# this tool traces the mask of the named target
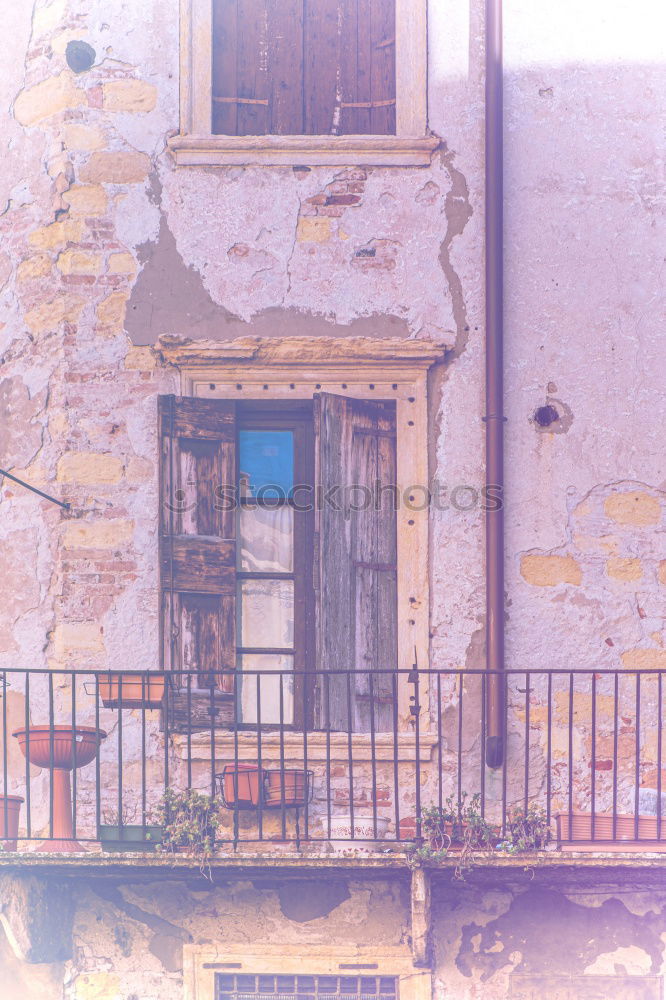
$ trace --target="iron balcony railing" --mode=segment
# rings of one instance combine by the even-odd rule
[[[551,832],[551,848],[660,848],[666,845],[666,801],[663,736],[665,671],[507,670],[492,680],[501,686],[506,753],[499,769],[486,765],[486,697],[491,678],[486,671],[435,670],[360,671],[247,671],[225,674],[10,669],[0,674],[1,765],[0,782],[0,839],[8,850],[151,849],[159,839],[159,813],[166,790],[173,796],[192,788],[210,797],[218,819],[214,849],[224,855],[246,844],[262,851],[329,843],[335,848],[405,849],[429,843],[435,816],[451,836],[457,820],[464,821],[471,803],[496,834],[496,843],[511,846],[512,823],[520,812],[538,816]]]

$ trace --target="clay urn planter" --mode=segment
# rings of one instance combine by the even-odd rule
[[[247,763],[226,764],[221,773],[216,775],[224,804],[227,808],[255,809],[259,807],[263,786],[265,773],[262,767],[261,771],[257,764]]]
[[[24,801],[23,797],[14,795],[2,795],[0,798],[0,837],[8,838],[0,842],[5,851],[17,851],[17,843],[19,820],[19,816],[21,805]]]
[[[12,734],[18,740],[21,750],[31,764],[41,768],[52,768],[52,811],[53,815],[52,836],[39,845],[36,851],[71,853],[85,850],[73,837],[70,771],[87,765],[95,758],[101,741],[107,734],[100,729],[85,726],[57,725],[34,725],[16,730]]]
[[[159,708],[163,700],[165,688],[165,678],[163,674],[130,673],[109,671],[97,674],[97,681],[100,697],[104,706],[111,708]]]
[[[290,769],[286,768],[281,770],[267,770],[264,794],[264,806],[268,808],[295,807],[303,806],[312,793],[312,772],[299,769]]]

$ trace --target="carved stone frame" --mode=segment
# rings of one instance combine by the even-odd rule
[[[397,478],[402,497],[414,496],[413,510],[402,501],[397,513],[398,592],[398,668],[408,670],[417,658],[419,669],[429,668],[429,508],[423,505],[424,489],[410,494],[407,487],[428,485],[427,373],[432,364],[442,359],[446,345],[422,340],[397,341],[366,338],[289,338],[282,340],[251,338],[224,343],[185,343],[161,346],[162,358],[179,368],[181,394],[209,398],[266,399],[307,399],[320,390],[361,398],[396,400],[397,432]],[[411,760],[415,749],[410,725],[410,687],[402,682],[399,686],[400,752]],[[421,754],[428,755],[430,750],[428,685],[424,681],[420,689],[422,712]],[[191,751],[201,742],[201,753],[206,753],[211,740],[208,734],[193,735]],[[392,737],[384,748],[378,735],[376,754],[393,754]],[[311,735],[310,750],[313,759],[326,748],[317,746],[316,734]],[[356,734],[360,756],[369,751],[362,735]],[[347,754],[346,743],[330,747],[333,753]],[[241,758],[254,752],[253,745],[239,747]],[[219,732],[215,737],[221,753],[226,736]],[[280,751],[266,740],[265,753]]]

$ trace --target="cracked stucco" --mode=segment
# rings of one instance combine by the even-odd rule
[[[1,430],[1,464],[74,505],[70,516],[5,481],[0,489],[0,572],[6,588],[0,624],[0,666],[105,667],[132,658],[132,666],[154,668],[157,648],[155,396],[179,387],[151,347],[162,334],[229,341],[242,336],[435,337],[455,346],[430,377],[430,474],[449,490],[483,481],[483,3],[430,4],[430,126],[444,143],[428,169],[369,169],[353,178],[340,168],[175,169],[164,144],[177,125],[177,3],[151,0],[139,8],[125,0],[36,0],[5,12],[2,100],[32,123],[23,125],[11,114],[2,125],[7,147],[0,184]],[[656,142],[663,71],[651,55],[648,18],[643,33],[629,0],[617,2],[612,20],[600,0],[579,9],[563,3],[538,11],[524,0],[506,2],[506,224],[507,658],[514,667],[665,665],[664,345],[660,307],[663,256],[658,213],[663,197]],[[399,943],[408,937],[403,901],[395,886],[358,886],[324,917],[305,912],[279,889],[242,883],[209,889],[168,883],[80,895],[75,965],[39,974],[66,984],[66,1000],[108,996],[132,992],[129,977],[141,974],[140,1000],[182,996],[179,952],[183,940],[267,936],[295,948],[336,935]],[[546,897],[517,900],[522,888],[439,889],[436,934],[438,991],[465,999],[506,997],[508,971],[533,958],[515,940],[503,968],[487,932],[512,940],[526,912],[542,913]],[[482,665],[484,636],[483,513],[447,507],[433,511],[431,523],[431,663],[445,667]],[[656,968],[659,953],[649,922],[663,921],[653,888],[594,897],[594,887],[574,905],[610,914],[611,930],[577,964],[584,970]],[[63,57],[68,39],[90,43],[98,56],[89,73],[71,75]],[[614,19],[633,43],[611,58],[593,51]],[[535,782],[544,787],[544,755],[534,703],[531,738]],[[549,401],[563,412],[559,427],[536,431],[532,414]],[[35,775],[36,829],[47,823],[46,776]],[[326,215],[328,197],[349,182],[359,198]],[[8,727],[21,725],[26,707],[19,690],[7,698]],[[15,748],[10,753],[10,791],[20,791],[23,762]],[[118,81],[130,81],[138,104],[118,111]],[[54,106],[41,118],[33,89],[46,82]],[[519,690],[510,701],[512,733],[525,722]],[[568,31],[573,16],[596,19],[594,32]],[[653,743],[647,732],[645,781],[654,781]],[[588,768],[589,735],[580,728],[580,769]],[[44,692],[33,691],[33,719],[48,710]],[[106,547],[72,547],[71,541],[89,537]],[[478,735],[469,729],[464,748],[478,751]],[[583,719],[590,703],[581,696],[573,709]],[[55,107],[63,91],[72,95],[71,107]],[[565,918],[581,913],[556,900]],[[453,699],[443,720],[448,726],[457,708]],[[462,950],[469,977],[454,964]]]

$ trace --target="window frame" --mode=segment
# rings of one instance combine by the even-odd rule
[[[432,1000],[432,973],[430,969],[414,967],[412,956],[406,946],[333,945],[293,943],[265,944],[261,947],[227,941],[217,944],[185,944],[183,949],[184,979],[184,1000],[215,1000],[215,976],[217,972],[252,973],[256,974],[280,972],[286,974],[325,975],[354,974],[359,967],[372,969],[368,974],[379,976],[394,976],[398,981],[399,1000]]]
[[[179,393],[202,398],[284,400],[311,399],[316,392],[329,392],[359,398],[395,399],[396,405],[397,457],[397,485],[401,492],[409,485],[428,484],[428,371],[435,362],[442,361],[448,344],[431,341],[360,338],[250,338],[233,342],[165,342],[160,349],[161,358],[179,371]],[[416,657],[421,670],[430,667],[429,526],[429,508],[411,510],[402,503],[396,513],[398,567],[398,665],[400,670],[411,667]],[[410,700],[413,690],[402,673],[398,691],[398,715],[399,721],[398,758],[413,761],[416,749]],[[316,731],[308,736],[308,757],[313,760],[347,760],[348,734],[333,733],[329,743]],[[421,720],[418,751],[421,760],[427,761],[438,737],[430,713],[430,695],[425,678],[420,685]],[[373,751],[367,734],[353,733],[356,759],[369,761],[373,753],[383,759],[394,759],[393,736],[379,734]],[[210,733],[194,733],[182,752],[210,758]],[[233,752],[242,760],[257,759],[252,736],[242,737]],[[279,759],[280,745],[275,733],[262,740],[262,753],[266,759]],[[232,747],[229,735],[216,731],[216,753],[222,755]],[[296,732],[295,746],[303,743]]]
[[[427,0],[396,0],[396,135],[282,135],[236,136],[216,135],[212,134],[212,0],[180,0],[180,132],[167,141],[178,165],[303,165],[369,165],[426,166],[440,141],[427,133]]]
[[[312,562],[314,546],[313,512],[294,510],[294,536],[293,569],[290,575],[294,585],[294,629],[293,658],[294,686],[293,694],[294,704],[293,721],[283,724],[285,729],[312,728],[312,718],[304,718],[304,704],[309,704],[308,716],[313,716],[313,704],[312,693],[314,678],[308,671],[314,664],[315,627],[314,622],[314,591],[312,585]],[[281,401],[263,400],[240,400],[237,409],[236,429],[237,437],[243,429],[281,429],[294,431],[294,481],[314,484],[314,431],[312,410],[296,401],[287,406]],[[239,665],[246,650],[239,643],[240,638],[237,633],[236,655],[239,666],[239,678],[242,685],[242,670]],[[258,579],[258,574],[246,573],[237,568],[236,573],[237,586],[243,579]],[[256,723],[249,722],[239,724],[239,729],[256,730]],[[236,452],[237,470],[236,485],[239,481],[240,448],[237,443]],[[262,730],[279,729],[279,723],[262,723]],[[237,599],[237,614],[242,613],[239,593]],[[308,685],[308,698],[304,697],[303,685]],[[239,505],[250,505],[239,496]],[[237,525],[237,544],[240,545],[240,532]]]

